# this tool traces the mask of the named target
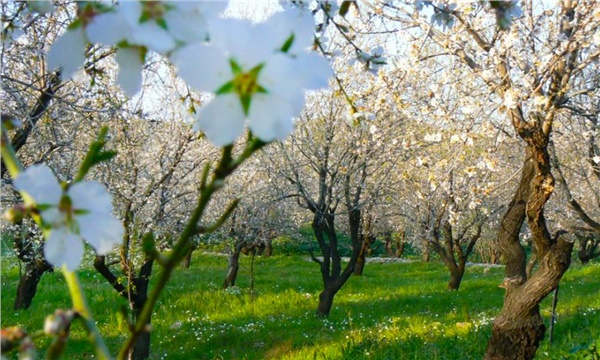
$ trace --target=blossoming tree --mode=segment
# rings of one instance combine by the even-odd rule
[[[167,56],[177,68],[179,75],[197,90],[212,92],[215,98],[197,112],[193,128],[204,133],[211,142],[223,148],[221,157],[216,167],[206,166],[200,180],[197,204],[169,255],[159,253],[151,234],[145,237],[146,253],[163,267],[161,275],[132,326],[131,335],[120,351],[119,357],[145,358],[149,354],[134,352],[136,340],[150,331],[147,325],[159,295],[166,285],[174,268],[186,254],[191,237],[199,233],[210,232],[221,226],[235,208],[235,201],[214,224],[199,225],[212,195],[221,188],[225,179],[242,163],[268,142],[286,137],[293,128],[292,118],[304,107],[304,90],[324,88],[332,71],[326,59],[306,51],[313,43],[313,19],[309,14],[294,10],[278,13],[264,23],[254,24],[248,21],[218,18],[228,3],[224,2],[165,3],[159,2],[124,2],[108,8],[104,3],[77,3],[77,18],[53,44],[47,59],[49,68],[60,68],[65,79],[73,78],[86,59],[88,43],[115,46],[119,70],[116,80],[128,96],[135,96],[141,89],[143,64],[151,51]],[[93,321],[75,272],[81,261],[83,253],[83,239],[102,257],[120,242],[125,228],[112,212],[112,200],[105,187],[96,182],[83,180],[93,167],[114,157],[114,153],[103,149],[107,133],[103,129],[81,164],[72,183],[59,183],[49,166],[37,165],[23,169],[6,134],[9,122],[2,121],[2,159],[25,203],[23,215],[31,215],[42,228],[46,237],[45,256],[51,264],[62,267],[74,302],[74,311],[48,319],[47,334],[60,338],[68,335],[68,328],[75,317],[83,319],[99,358],[111,357]],[[249,127],[248,138],[238,155],[233,152],[235,140],[246,131]],[[252,38],[261,38],[260,47],[250,47]],[[60,341],[53,344],[51,352],[60,354]],[[205,68],[197,67],[199,60]]]

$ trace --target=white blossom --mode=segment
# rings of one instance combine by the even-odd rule
[[[142,71],[146,50],[152,50],[159,53],[168,54],[177,47],[189,43],[205,41],[208,37],[208,27],[209,19],[224,10],[229,2],[225,1],[163,2],[159,1],[126,1],[117,5],[113,11],[106,12],[93,17],[86,28],[87,36],[91,42],[112,46],[118,45],[116,60],[119,65],[118,83],[129,96],[133,96],[141,89],[142,81]]]
[[[308,26],[302,14],[293,9],[290,13],[275,15],[264,23],[254,24],[246,20],[225,19],[214,22],[211,28],[211,40],[209,44],[196,43],[185,46],[173,53],[171,59],[178,69],[178,74],[190,85],[198,90],[214,93],[216,97],[198,111],[194,129],[203,131],[209,140],[219,147],[230,144],[243,133],[246,123],[255,136],[265,141],[285,138],[293,129],[293,119],[304,107],[304,89],[314,90],[325,87],[332,72],[331,67],[325,59],[313,53],[306,53],[305,49],[312,41],[312,26]]]
[[[72,29],[68,29],[64,34],[55,40],[47,54],[46,60],[49,69],[55,69],[61,67],[63,78],[70,79],[83,64],[85,60],[85,49],[88,42],[85,32],[85,28],[83,26],[79,26]]]
[[[37,205],[46,233],[47,240],[44,249],[46,260],[56,266],[65,266],[69,271],[73,271],[80,265],[84,250],[82,240],[86,240],[96,251],[100,255],[104,255],[111,251],[115,245],[121,242],[123,227],[120,221],[116,219],[112,213],[112,207],[111,198],[104,186],[96,182],[79,182],[72,185],[64,192],[50,168],[45,165],[33,165],[18,176],[14,181],[16,189],[26,192]]]

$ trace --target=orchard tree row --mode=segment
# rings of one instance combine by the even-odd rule
[[[7,213],[1,230],[12,239],[16,257],[24,266],[13,307],[28,309],[43,274],[64,264],[72,272],[82,259],[64,255],[67,242],[60,239],[36,184],[49,170],[59,180],[57,211],[77,203],[76,189],[99,183],[112,198],[102,210],[118,223],[104,234],[118,237],[104,249],[106,238],[97,243],[85,236],[83,219],[73,231],[96,249],[93,265],[117,295],[128,300],[134,329],[120,356],[142,359],[149,356],[152,305],[176,265],[189,266],[192,252],[203,242],[226,243],[230,249],[225,287],[235,284],[240,253],[271,253],[274,238],[298,239],[300,228],[312,228],[310,256],[321,273],[323,288],[316,306],[318,316],[329,316],[336,294],[352,275],[362,275],[367,255],[380,243],[389,256],[400,256],[407,243],[426,258],[435,252],[449,269],[448,290],[458,290],[468,262],[476,252],[480,261],[505,264],[505,305],[496,318],[486,354],[487,359],[532,359],[545,332],[538,304],[557,287],[575,252],[584,264],[600,254],[600,72],[600,10],[593,1],[480,1],[359,1],[294,1],[278,4],[229,6],[204,1],[183,6],[163,2],[119,4],[112,8],[100,3],[3,2],[2,91],[2,207]],[[159,265],[168,273],[155,292],[149,284]],[[350,249],[345,248],[340,235],[350,238]],[[97,354],[103,354],[101,342],[96,341]],[[15,158],[24,168],[15,172]]]

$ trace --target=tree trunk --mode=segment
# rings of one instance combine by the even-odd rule
[[[366,260],[365,252],[361,249],[361,252],[360,252],[354,267],[354,270],[353,275],[358,276],[362,276],[364,271]]]
[[[37,286],[43,274],[52,269],[51,265],[43,259],[41,260],[32,259],[26,263],[26,269],[24,274],[20,278],[14,305],[15,310],[23,309],[25,310],[29,308],[37,291]]]
[[[265,246],[265,252],[263,253],[263,257],[270,257],[273,255],[273,251],[272,240],[274,239],[269,238],[266,243]]]
[[[485,360],[502,360],[509,359],[528,360],[533,359],[541,341],[544,337],[546,328],[539,312],[539,303],[553,290],[557,287],[560,280],[570,265],[573,243],[562,238],[562,234],[558,234],[558,239],[552,250],[548,252],[540,262],[540,267],[530,280],[521,286],[507,293],[502,310],[494,322]]]
[[[235,245],[232,253],[229,258],[228,265],[228,270],[227,275],[223,283],[223,290],[231,286],[234,286],[239,268],[239,257],[244,243],[240,243]]]
[[[133,279],[134,288],[130,293],[130,307],[132,311],[134,323],[136,323],[148,298],[148,289],[154,260],[148,257],[147,257],[141,267],[137,278]],[[142,332],[137,338],[134,345],[129,354],[129,360],[144,360],[148,358],[150,354],[151,326],[151,317],[145,325],[146,331]]]
[[[391,232],[386,232],[384,235],[385,248],[387,253],[389,257],[395,258],[399,258],[403,255],[405,248],[405,231],[401,230],[398,234],[394,234]]]
[[[430,260],[430,250],[427,246],[426,248],[422,250],[422,261],[427,262],[431,261]]]
[[[256,248],[256,252],[255,255],[260,256],[262,256],[266,248],[266,246],[264,242],[260,242]]]
[[[546,225],[544,214],[544,207],[554,189],[554,181],[551,173],[547,148],[535,142],[540,140],[539,134],[534,134],[533,138],[529,138],[522,177],[517,191],[501,224],[498,238],[501,251],[507,262],[505,270],[505,279],[502,285],[506,290],[503,308],[495,319],[485,359],[490,360],[501,360],[511,359],[528,360],[533,358],[545,333],[545,327],[539,312],[539,304],[551,291],[555,289],[570,263],[573,243],[564,239],[564,235],[561,231],[552,238]],[[539,263],[537,270],[528,280],[526,274],[526,261],[525,252],[519,241],[519,233],[525,217],[532,234],[533,244]]]
[[[319,301],[317,310],[316,315],[320,317],[328,317],[330,313],[333,303],[333,299],[338,290],[334,290],[334,284],[328,284],[325,288],[319,295]]]
[[[403,254],[405,249],[405,234],[404,229],[402,232],[395,237],[395,241],[396,249],[395,254],[396,258],[400,258]]]
[[[497,249],[493,249],[491,252],[491,264],[500,264],[500,258],[501,256],[498,250]]]
[[[144,360],[149,358],[150,352],[150,344],[151,336],[150,329],[151,321],[149,320],[145,327],[149,330],[141,333],[137,338],[132,349],[129,354],[129,360]],[[134,321],[136,321],[141,313],[143,306],[138,308],[137,309],[137,304],[135,309],[133,309],[134,315]]]
[[[448,267],[450,272],[450,279],[448,283],[448,290],[455,291],[459,290],[460,285],[462,281],[462,279],[464,275],[464,267],[454,266],[450,267]]]
[[[181,263],[181,268],[184,269],[188,269],[190,268],[193,251],[197,248],[195,245],[191,245],[188,251],[188,252],[184,258]]]

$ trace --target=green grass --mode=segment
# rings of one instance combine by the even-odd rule
[[[364,277],[352,277],[336,297],[331,315],[327,320],[314,317],[321,282],[317,266],[304,258],[280,256],[255,261],[255,294],[249,292],[249,257],[243,257],[238,282],[239,288],[225,292],[219,288],[226,271],[226,257],[197,253],[189,270],[178,269],[156,308],[152,321],[153,325],[151,359],[481,359],[484,354],[493,318],[502,306],[503,290],[497,287],[503,276],[503,268],[493,268],[487,273],[480,267],[468,267],[460,292],[445,291],[448,274],[443,265],[436,263],[367,264]],[[600,337],[600,263],[584,266],[574,263],[561,282],[554,344],[543,342],[538,353],[538,359],[564,359],[576,347],[586,347]],[[19,269],[11,258],[4,257],[2,263],[2,327],[17,325],[31,333],[42,328],[45,316],[58,308],[69,308],[69,302],[61,272],[44,275],[30,310],[15,312],[12,308]],[[80,275],[100,330],[115,353],[127,335],[127,324],[119,314],[119,309],[126,304],[93,269],[83,269]],[[79,324],[74,324],[65,359],[87,359],[91,357],[91,349]],[[545,319],[549,320],[551,299],[547,298],[540,308]],[[38,344],[41,352],[48,342],[42,339]]]

